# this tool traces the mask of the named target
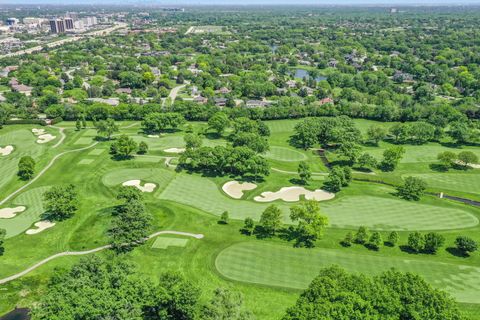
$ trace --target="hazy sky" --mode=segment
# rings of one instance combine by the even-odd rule
[[[402,4],[411,5],[422,5],[449,4],[453,5],[466,4],[476,4],[480,5],[480,0],[387,0],[300,0],[125,0],[121,1],[115,0],[104,0],[100,1],[90,0],[0,0],[0,4],[62,4],[64,5],[69,4],[73,5],[78,4],[147,4],[170,5],[252,5],[313,5],[331,4],[342,5],[350,5],[373,4],[390,6]]]

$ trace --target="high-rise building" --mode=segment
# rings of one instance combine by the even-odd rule
[[[74,22],[72,18],[67,18],[69,17],[65,18],[64,19],[65,29],[68,30],[73,30],[74,28]]]
[[[65,27],[65,21],[61,19],[52,19],[49,21],[50,25],[50,29],[51,33],[65,33],[66,28]]]
[[[6,21],[8,26],[13,26],[18,24],[19,22],[20,21],[16,18],[8,18]]]

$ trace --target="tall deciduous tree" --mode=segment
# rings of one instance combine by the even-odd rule
[[[45,192],[43,196],[44,200],[44,205],[45,209],[48,214],[48,218],[52,220],[63,220],[68,218],[74,215],[78,208],[78,195],[75,187],[72,183],[64,186],[54,186],[49,190]]]
[[[292,221],[297,222],[296,226],[292,227],[296,236],[296,246],[301,246],[312,247],[315,245],[315,241],[320,238],[323,234],[324,229],[328,226],[328,217],[321,214],[319,203],[314,200],[307,200],[296,206],[292,207],[290,217]]]

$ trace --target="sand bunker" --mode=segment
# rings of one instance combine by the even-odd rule
[[[44,220],[46,221],[40,221],[35,223],[34,226],[37,228],[35,229],[28,229],[26,232],[26,234],[31,235],[37,234],[45,230],[54,226],[55,226],[55,223],[48,221]]]
[[[127,181],[122,184],[124,186],[131,186],[135,187],[141,191],[150,193],[153,192],[156,187],[156,185],[152,183],[145,183],[142,187],[141,182],[141,180],[129,180],[131,181]]]
[[[229,181],[223,185],[222,189],[226,194],[235,199],[241,199],[244,191],[252,190],[256,188],[258,186],[255,184],[246,182],[242,183],[241,183],[237,181]]]
[[[468,163],[467,166],[475,169],[480,169],[480,164],[478,164]],[[456,164],[464,166],[465,164],[465,163],[459,160],[458,160],[454,162],[456,163]]]
[[[164,152],[171,153],[181,153],[185,152],[186,149],[184,148],[168,148],[170,149],[165,149]]]
[[[34,129],[36,128],[32,129],[32,132],[33,134],[38,136],[41,135],[45,134],[45,129]]]
[[[7,146],[2,148],[1,146],[0,149],[0,156],[6,156],[10,154],[14,149],[13,146],[9,145]]]
[[[0,218],[6,219],[13,218],[15,217],[17,213],[23,212],[26,208],[27,207],[22,206],[18,206],[14,208],[6,208],[0,209]]]
[[[57,137],[50,134],[41,134],[43,135],[39,135],[38,138],[37,143],[42,144],[47,143],[55,139]]]
[[[321,189],[318,189],[314,191],[310,191],[302,187],[294,186],[292,187],[282,187],[279,191],[275,192],[264,192],[259,196],[257,196],[253,199],[258,202],[269,202],[274,201],[280,199],[287,202],[292,202],[299,201],[301,195],[304,195],[306,200],[312,200],[321,201],[333,199],[336,194],[327,192]]]
[[[159,135],[149,135],[146,137],[151,138],[159,138]]]

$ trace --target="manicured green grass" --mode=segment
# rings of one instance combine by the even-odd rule
[[[96,156],[101,154],[107,150],[105,149],[95,149],[91,150],[88,154],[89,155],[94,155]]]
[[[268,152],[265,155],[266,158],[274,159],[275,160],[293,162],[307,160],[307,158],[304,154],[293,149],[284,147],[272,146]]]
[[[166,249],[169,247],[184,247],[188,244],[188,239],[183,238],[165,237],[158,237],[154,242],[151,247],[155,249]]]
[[[456,172],[453,171],[448,173],[439,173],[417,174],[407,174],[403,176],[407,176],[412,175],[421,178],[426,181],[430,188],[431,187],[440,190],[460,190],[466,192],[477,194],[480,194],[480,174],[468,174]]]
[[[0,146],[4,147],[11,144],[14,148],[13,152],[7,156],[0,156],[0,190],[10,181],[16,176],[18,163],[19,159],[23,156],[32,156],[36,161],[45,150],[45,146],[36,143],[37,138],[26,128],[20,129],[16,129],[16,127],[9,127],[7,132],[4,128],[0,132]]]
[[[376,230],[439,230],[456,229],[472,227],[478,225],[478,219],[470,213],[460,209],[440,206],[441,202],[436,205],[431,205],[390,198],[363,195],[361,196],[349,196],[332,202],[328,202],[322,205],[324,212],[329,216],[332,227],[353,228],[363,225]]]
[[[156,183],[158,187],[156,190],[161,189],[168,185],[171,179],[173,179],[174,173],[171,171],[166,170],[157,168],[126,168],[122,169],[119,169],[109,172],[103,176],[102,181],[105,185],[111,187],[116,186],[120,186],[124,182],[131,180],[142,180],[143,183],[148,182],[152,183]]]
[[[26,210],[15,217],[10,219],[0,219],[0,228],[7,230],[7,238],[9,238],[19,234],[26,230],[35,222],[40,220],[40,216],[45,212],[42,204],[43,198],[43,193],[49,189],[49,187],[39,187],[37,188],[31,189],[21,194],[13,200],[13,206],[25,206]]]
[[[235,200],[230,198],[223,193],[215,183],[205,178],[199,176],[186,174],[182,173],[177,175],[159,196],[158,198],[173,201],[191,206],[219,216],[225,211],[229,212],[231,218],[238,219],[244,219],[248,216],[258,220],[262,211],[269,205],[242,200]],[[284,220],[287,221],[288,206],[284,205],[280,205],[284,213]]]
[[[92,143],[93,143],[93,139],[89,137],[82,137],[78,138],[75,142],[74,145],[88,145]]]
[[[83,159],[79,161],[78,164],[81,165],[88,165],[94,162],[96,160],[94,159]]]
[[[480,303],[480,268],[470,266],[411,259],[407,259],[369,254],[358,254],[350,252],[346,249],[302,249],[256,241],[250,241],[233,245],[222,251],[218,256],[215,263],[218,270],[221,274],[229,279],[272,286],[276,286],[300,289],[306,288],[313,278],[317,275],[320,268],[336,264],[351,272],[358,272],[370,275],[374,275],[392,268],[405,272],[411,272],[422,275],[431,285],[445,290],[452,294],[458,301],[472,303]]]
[[[442,152],[449,151],[456,153],[463,151],[469,151],[473,152],[480,157],[480,148],[465,147],[463,148],[453,148],[440,145],[441,144],[431,143],[432,144],[420,145],[402,145],[406,151],[403,157],[400,162],[403,163],[437,163],[437,155]],[[382,142],[379,147],[365,147],[364,150],[379,160],[382,159],[384,150],[392,146],[392,145],[388,143]]]

